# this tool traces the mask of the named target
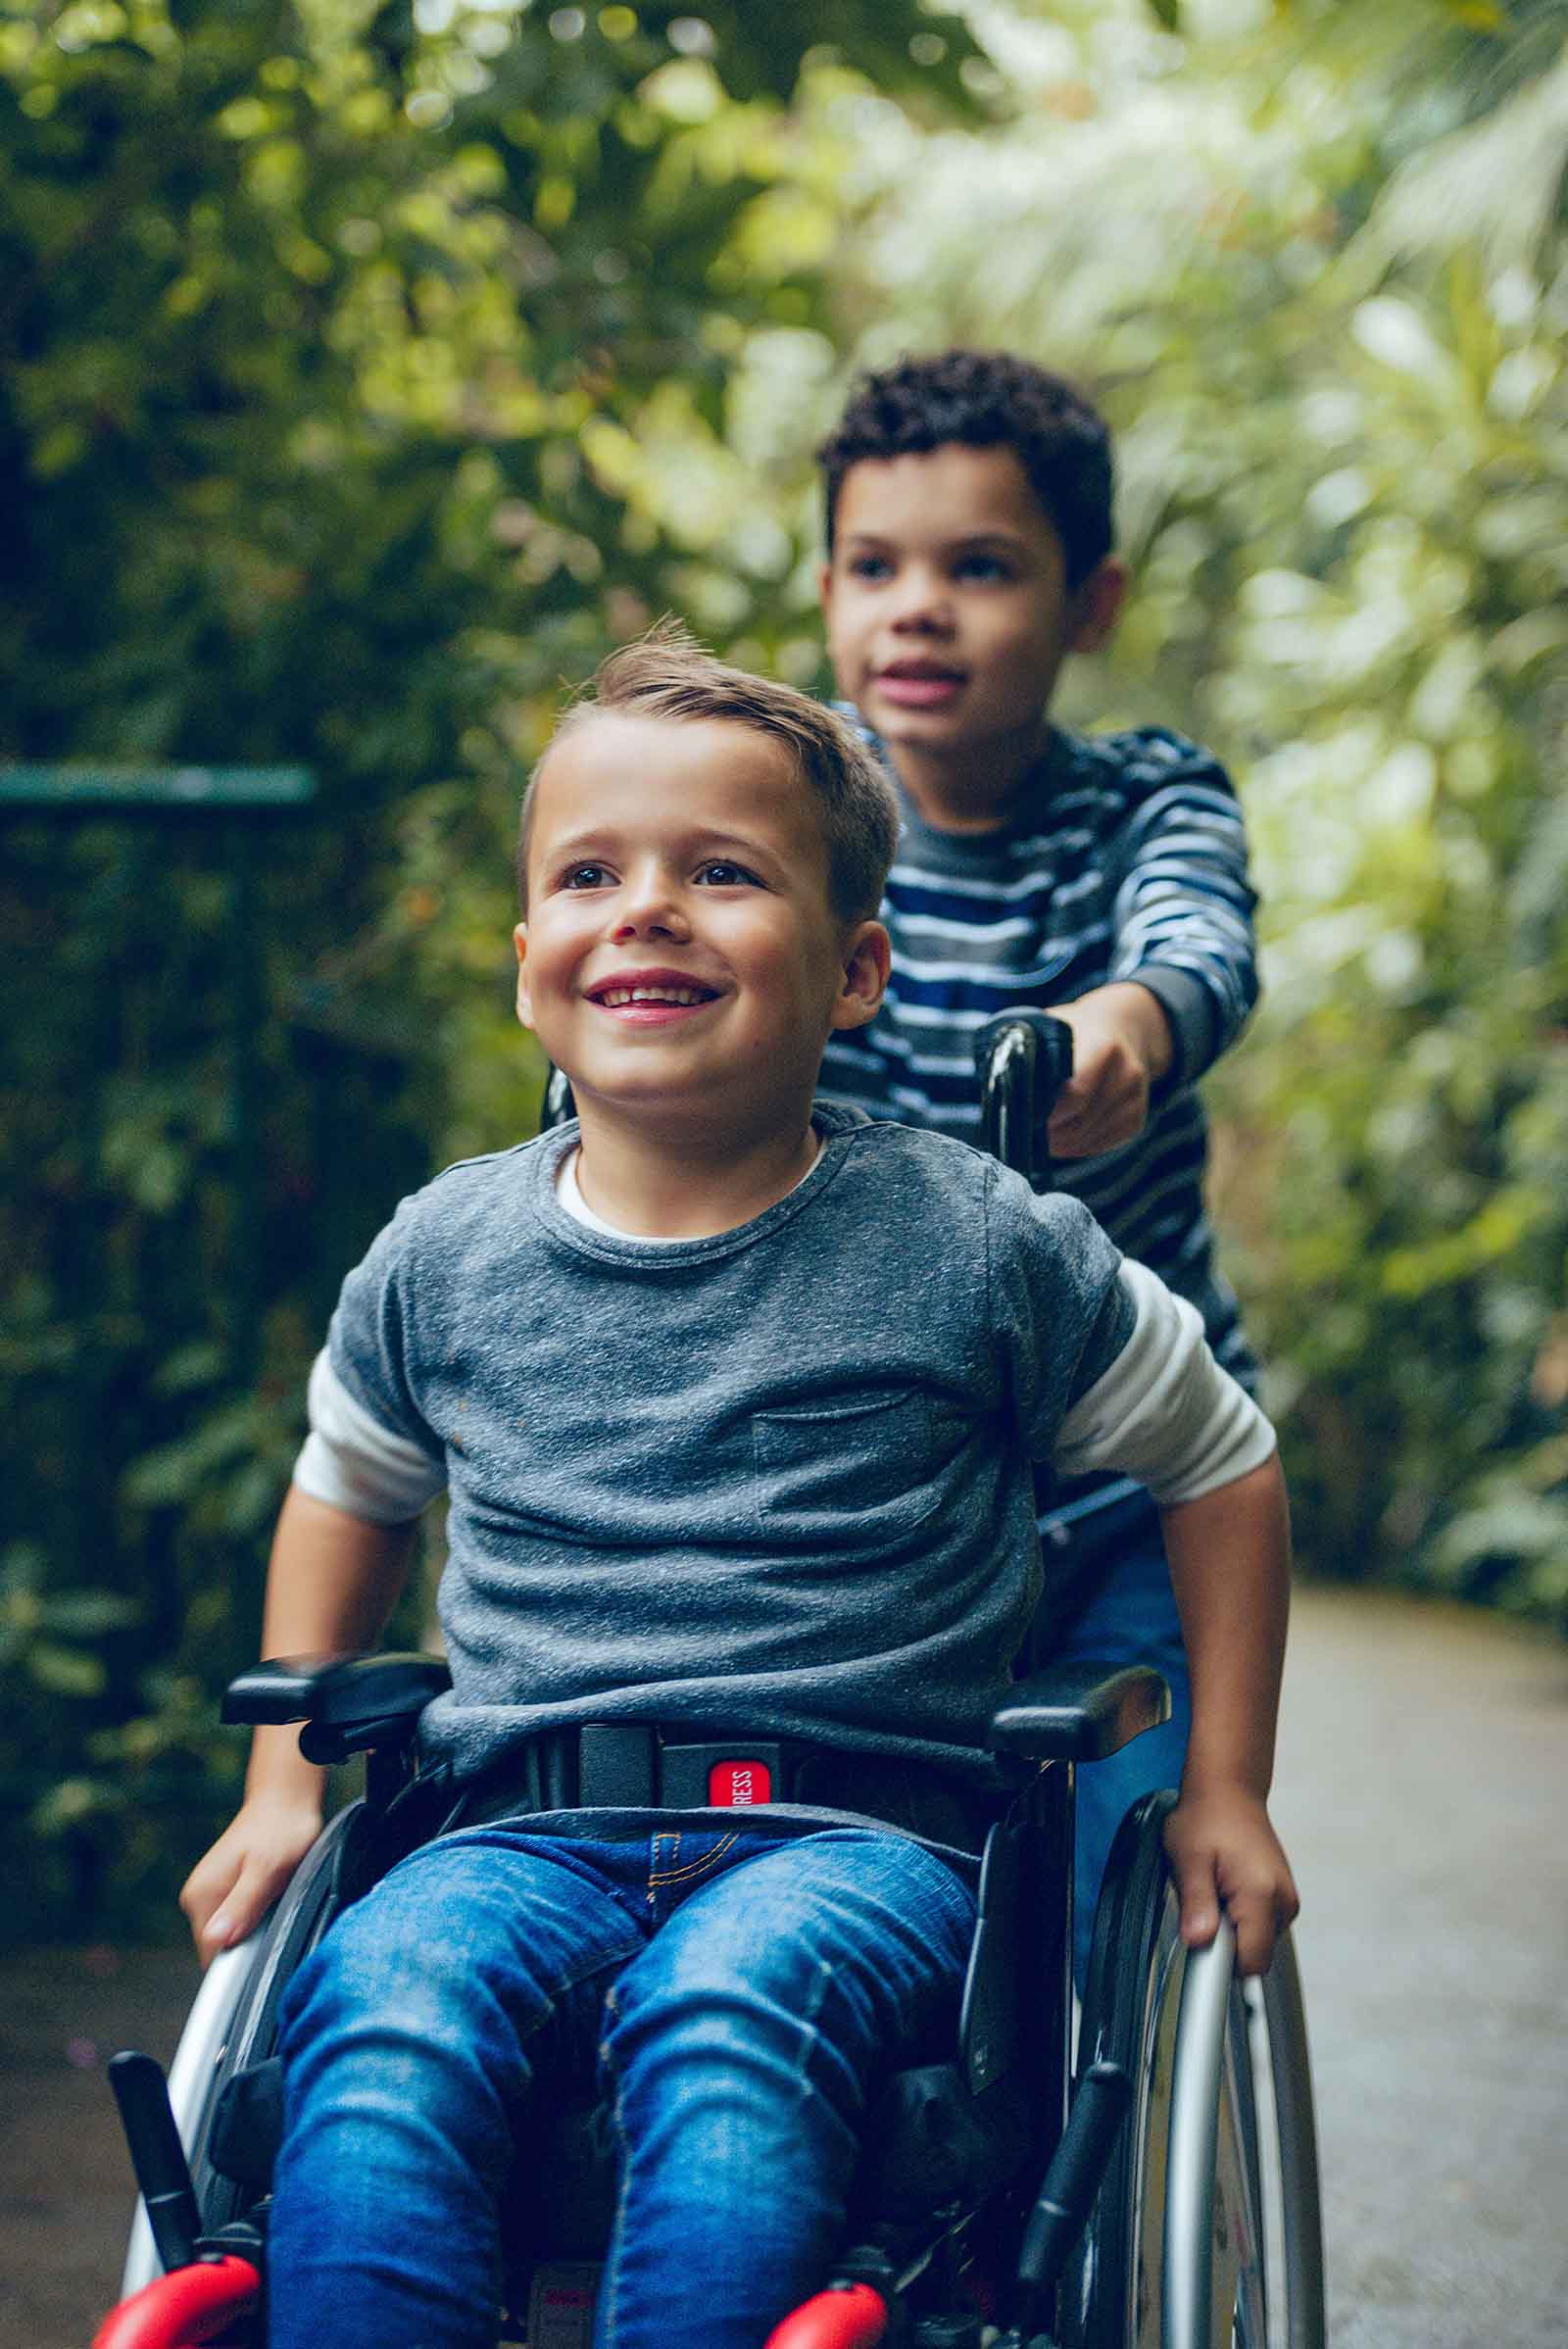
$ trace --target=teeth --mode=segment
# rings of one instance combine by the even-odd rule
[[[606,990],[599,999],[607,1007],[617,1007],[628,1003],[643,1002],[665,1003],[681,1005],[694,1005],[708,999],[707,991],[649,986]]]

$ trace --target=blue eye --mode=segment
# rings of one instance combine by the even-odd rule
[[[712,887],[727,887],[741,885],[758,885],[758,877],[733,859],[715,858],[708,861],[698,871],[698,879]]]
[[[562,876],[560,886],[568,890],[587,890],[603,886],[608,877],[606,868],[602,864],[586,861],[567,868]]]
[[[1009,580],[1012,573],[999,558],[990,555],[972,554],[961,559],[955,566],[955,577],[992,583]]]
[[[845,566],[851,576],[861,580],[879,582],[891,576],[893,567],[886,557],[866,553],[851,557]]]

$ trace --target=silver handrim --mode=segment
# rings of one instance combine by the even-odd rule
[[[1133,2123],[1130,2250],[1124,2336],[1127,2349],[1268,2349],[1269,2272],[1259,2175],[1259,2139],[1267,2128],[1252,2089],[1242,1990],[1234,1982],[1229,1936],[1219,1949],[1189,1954],[1178,1939],[1175,1899],[1168,1896],[1148,1972]]]
[[[1283,1935],[1268,1976],[1243,1983],[1234,1978],[1232,1937],[1227,1927],[1208,1950],[1192,1954],[1181,1973],[1169,2077],[1161,2286],[1161,2349],[1323,2349],[1326,2338],[1317,2153],[1303,2006],[1293,1946]]]

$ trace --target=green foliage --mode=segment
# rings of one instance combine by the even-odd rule
[[[1140,584],[1114,655],[1073,684],[1069,716],[1169,719],[1216,742],[1244,780],[1267,900],[1269,997],[1253,1042],[1221,1073],[1220,1203],[1230,1259],[1269,1352],[1307,1556],[1338,1573],[1407,1573],[1568,1620],[1564,1148],[1568,1135],[1568,827],[1547,787],[1563,732],[1568,467],[1562,175],[1568,110],[1559,0],[1182,0],[935,11],[913,0],[507,10],[470,0],[26,0],[0,20],[0,758],[309,763],[315,808],[267,826],[8,818],[0,1113],[7,1292],[0,1331],[14,1523],[0,1606],[1,1779],[55,1902],[159,1897],[231,1789],[237,1751],[212,1725],[212,1691],[253,1649],[267,1529],[297,1440],[303,1378],[344,1265],[430,1162],[514,1140],[533,1119],[541,1066],[512,1018],[510,845],[521,782],[562,696],[611,645],[672,606],[743,663],[821,684],[810,452],[857,362],[958,338],[1016,344],[1094,382],[1118,427],[1124,536]]]
[[[33,1547],[17,1542],[0,1559],[0,1674],[25,1688],[68,1698],[98,1696],[106,1681],[105,1663],[93,1644],[132,1621],[134,1610],[126,1599],[108,1590],[86,1589],[51,1593],[44,1585],[44,1553]]]

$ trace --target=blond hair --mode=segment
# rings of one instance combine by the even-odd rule
[[[551,752],[565,735],[598,713],[636,714],[681,721],[725,720],[782,742],[791,755],[798,774],[814,796],[827,854],[829,903],[836,917],[848,923],[876,914],[896,848],[900,821],[896,790],[875,758],[846,719],[791,687],[751,675],[716,659],[678,621],[667,617],[604,660],[584,693],[568,707],[536,765],[522,806],[517,856],[518,902],[526,912],[528,853],[534,791]]]

